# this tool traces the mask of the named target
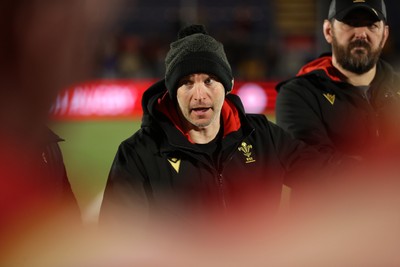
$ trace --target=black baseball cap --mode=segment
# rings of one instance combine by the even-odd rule
[[[332,0],[329,8],[328,19],[334,18],[339,21],[341,21],[345,18],[348,13],[356,9],[364,9],[369,12],[374,16],[375,16],[378,21],[382,20],[386,22],[387,18],[386,6],[383,0]]]

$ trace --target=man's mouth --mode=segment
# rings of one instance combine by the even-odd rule
[[[361,41],[356,41],[351,44],[350,43],[350,48],[351,50],[364,51],[368,51],[370,47],[368,43]]]
[[[192,112],[196,113],[197,114],[201,114],[205,113],[212,108],[208,107],[195,107],[197,108],[192,108]]]
[[[365,47],[361,46],[357,46],[359,47],[354,47],[351,49],[357,53],[364,53],[368,51]]]

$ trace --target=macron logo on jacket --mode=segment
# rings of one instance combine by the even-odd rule
[[[333,105],[334,105],[335,99],[335,95],[333,94],[332,94],[327,93],[323,94],[326,99]]]
[[[179,173],[180,166],[181,162],[181,160],[176,158],[171,158],[169,159],[168,160],[168,161],[176,172]]]

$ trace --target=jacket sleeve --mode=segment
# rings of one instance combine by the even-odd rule
[[[129,144],[125,140],[119,147],[111,167],[104,194],[100,214],[100,223],[118,223],[126,221],[130,221],[135,217],[145,218],[148,210],[148,194],[146,188],[148,184],[142,161],[133,145]]]
[[[285,170],[284,184],[293,188],[300,186],[304,186],[308,183],[313,182],[320,178],[320,175],[329,169],[335,162],[332,155],[328,153],[321,153],[313,146],[311,146],[300,140],[294,138],[280,127],[272,123],[269,123],[270,134],[273,141],[273,145],[280,161]]]
[[[59,145],[56,141],[51,143],[47,144],[42,155],[49,164],[46,164],[47,170],[51,177],[54,177],[53,183],[60,188],[56,191],[60,191],[60,196],[59,201],[60,205],[63,209],[63,212],[68,215],[72,222],[81,222],[81,215],[78,203],[72,190],[71,185],[68,178],[61,150]]]
[[[334,152],[334,146],[332,141],[328,134],[322,121],[322,115],[319,106],[318,100],[306,87],[312,85],[307,85],[308,82],[295,79],[281,86],[277,97],[276,106],[276,124],[290,133],[295,138],[302,140],[308,144],[318,146],[319,149],[325,152]]]

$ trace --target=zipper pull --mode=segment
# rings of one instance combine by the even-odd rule
[[[44,163],[45,161],[46,165],[48,163],[47,159],[46,154],[45,152],[42,152],[42,157]]]
[[[227,205],[225,196],[224,183],[224,179],[222,173],[219,173],[218,176],[218,187],[220,198],[221,204],[224,211],[228,210],[227,209]]]

